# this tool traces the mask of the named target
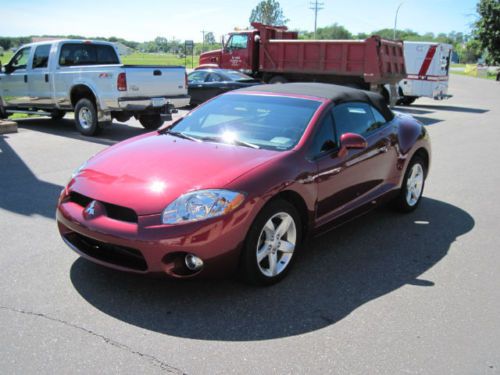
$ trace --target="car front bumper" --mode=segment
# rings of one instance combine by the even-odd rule
[[[243,207],[225,216],[202,221],[177,225],[162,225],[160,214],[143,216],[138,216],[137,223],[120,221],[102,215],[89,219],[84,216],[84,207],[72,202],[63,202],[58,207],[56,215],[59,231],[65,243],[80,255],[96,263],[119,270],[147,274],[164,274],[178,278],[184,278],[201,275],[211,277],[224,276],[236,270],[241,249],[252,218],[250,207]],[[189,271],[185,265],[184,259],[187,254],[193,254],[203,260],[203,268],[196,272]]]

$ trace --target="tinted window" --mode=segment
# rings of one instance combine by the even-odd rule
[[[50,51],[51,45],[43,45],[36,47],[33,59],[33,63],[32,67],[33,69],[40,68],[44,68],[48,66],[49,53]]]
[[[374,123],[369,130],[369,131],[377,129],[381,127],[387,122],[386,120],[379,111],[372,106],[371,107],[373,116],[374,116],[375,121]]]
[[[9,64],[12,70],[26,69],[29,57],[31,51],[31,47],[27,47],[17,52],[11,60]]]
[[[198,138],[219,138],[230,143],[231,139],[249,142],[264,148],[279,150],[286,150],[292,148],[300,139],[311,118],[319,106],[321,102],[311,100],[273,96],[247,95],[230,94],[232,95],[222,95],[193,111],[171,129]]]
[[[336,148],[337,144],[334,130],[334,126],[332,117],[330,113],[328,113],[321,122],[314,136],[313,144],[311,148],[310,155],[311,157],[315,157]]]
[[[199,82],[203,82],[208,74],[207,72],[201,71],[196,71],[194,72],[193,72],[188,75],[188,81]]]
[[[70,44],[66,44],[62,47],[59,60],[59,65],[64,66],[88,65],[103,64],[118,64],[119,60],[113,47],[108,45],[83,44],[71,43]]]
[[[350,133],[365,134],[372,130],[376,122],[374,118],[371,106],[365,103],[346,103],[335,106],[333,110],[334,119],[337,130],[337,134],[340,136],[345,133],[352,132]]]
[[[223,76],[222,78],[219,74],[213,73],[212,73],[207,77],[206,82],[220,82],[224,81]]]
[[[235,34],[234,36],[233,34],[227,46],[231,49],[246,49],[247,47],[247,39],[248,41],[247,35],[241,34]]]

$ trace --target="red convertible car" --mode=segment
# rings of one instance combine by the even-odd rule
[[[388,200],[401,211],[411,212],[420,202],[430,162],[429,136],[421,123],[407,115],[395,114],[386,106],[382,97],[373,93],[339,86],[316,83],[292,83],[279,85],[263,85],[234,91],[220,96],[204,104],[170,126],[117,144],[94,156],[78,169],[60,196],[57,211],[57,221],[63,240],[80,255],[94,262],[117,269],[139,273],[159,273],[178,278],[224,275],[236,271],[248,281],[260,285],[271,284],[283,278],[290,269],[306,238],[328,230]]]

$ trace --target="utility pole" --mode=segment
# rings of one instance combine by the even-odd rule
[[[314,0],[316,1],[310,3],[310,7],[311,6],[309,9],[313,10],[315,15],[314,22],[314,39],[316,39],[317,21],[317,17],[318,11],[322,10],[324,5],[324,3],[321,3],[317,1],[319,0]]]
[[[205,38],[205,36],[206,30],[203,30],[201,31],[202,35],[202,52],[204,52]]]

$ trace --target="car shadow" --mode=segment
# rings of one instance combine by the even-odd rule
[[[474,108],[459,106],[444,105],[412,104],[412,108],[422,109],[444,111],[456,112],[469,113],[475,113],[480,114],[488,112],[490,110],[486,109]]]
[[[98,136],[84,136],[77,131],[74,124],[74,120],[70,119],[53,120],[49,118],[38,117],[34,118],[16,119],[19,128],[22,128],[54,135],[106,145],[111,145],[129,138],[146,133],[151,130],[145,129],[128,125],[125,123],[118,123],[115,119],[112,125],[104,128]]]
[[[290,274],[279,284],[266,288],[251,287],[234,280],[200,280],[178,281],[166,279],[156,279],[110,270],[80,258],[71,266],[70,277],[76,290],[89,303],[106,314],[127,323],[153,331],[174,336],[204,340],[242,341],[275,339],[311,332],[336,323],[355,311],[358,307],[407,285],[418,287],[432,287],[434,282],[421,276],[447,255],[451,244],[474,227],[474,219],[462,209],[441,201],[425,198],[417,211],[407,215],[396,214],[387,209],[377,210],[307,243]]]
[[[19,214],[29,216],[37,214],[54,220],[57,199],[63,187],[59,185],[39,180],[35,175],[5,140],[8,136],[0,135],[0,169],[1,173],[0,194],[0,208]]]

